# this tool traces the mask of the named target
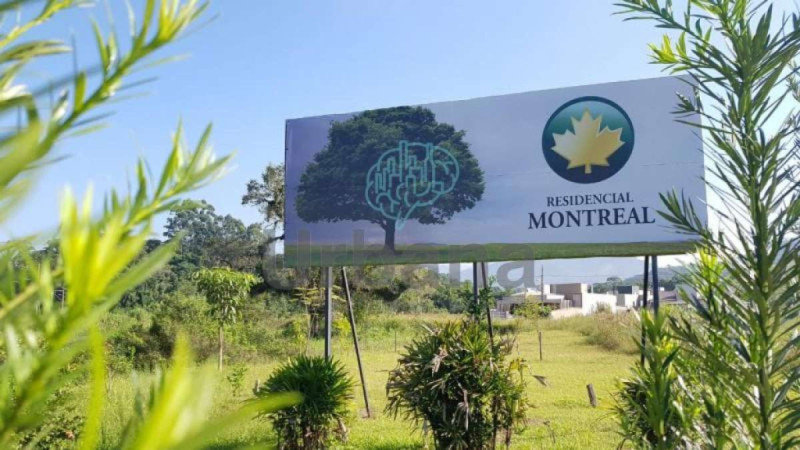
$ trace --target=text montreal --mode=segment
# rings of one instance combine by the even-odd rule
[[[529,229],[544,229],[549,228],[606,226],[636,224],[650,224],[655,222],[654,213],[649,207],[635,207],[633,208],[588,209],[534,213],[529,213]]]

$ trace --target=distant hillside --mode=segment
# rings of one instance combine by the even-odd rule
[[[659,267],[658,272],[659,280],[670,280],[674,278],[679,275],[685,274],[687,272],[687,268],[684,266],[671,266],[669,267]],[[624,281],[626,284],[630,284],[643,285],[643,274],[639,273],[625,278]]]

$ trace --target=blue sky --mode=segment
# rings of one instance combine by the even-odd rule
[[[182,117],[192,143],[207,123],[214,122],[213,142],[218,153],[237,152],[233,170],[226,178],[193,195],[210,201],[219,212],[232,214],[248,223],[261,220],[256,209],[240,205],[246,181],[259,175],[266,164],[283,161],[284,120],[292,118],[405,104],[426,103],[567,86],[652,77],[662,74],[658,67],[648,64],[647,44],[661,35],[648,21],[623,22],[610,0],[532,1],[299,1],[215,0],[207,16],[215,19],[164,52],[161,56],[187,54],[188,59],[139,74],[138,79],[156,75],[159,79],[142,89],[147,95],[114,105],[108,128],[92,135],[62,142],[57,152],[69,159],[40,172],[38,186],[28,202],[0,231],[5,237],[52,229],[56,224],[58,198],[66,185],[81,193],[90,182],[100,194],[113,186],[123,188],[137,157],[144,156],[154,169],[163,163],[176,122]],[[86,68],[97,61],[89,27],[92,16],[107,26],[106,11],[100,6],[68,11],[30,35],[37,37],[56,37],[68,40],[72,32],[76,35],[79,65]],[[36,66],[25,75],[31,85],[72,72],[71,56],[58,56]],[[128,21],[122,0],[108,0],[122,36]],[[131,0],[135,11],[142,10],[143,1]]]

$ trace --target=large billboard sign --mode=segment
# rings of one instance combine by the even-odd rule
[[[702,216],[705,197],[702,143],[696,129],[675,121],[676,92],[692,99],[692,87],[676,76],[653,79],[560,89],[288,120],[286,126],[285,264],[289,266],[312,266],[522,260],[556,258],[684,253],[692,249],[694,237],[674,232],[658,214],[661,193],[676,190],[695,202]],[[690,116],[683,121],[700,120]]]

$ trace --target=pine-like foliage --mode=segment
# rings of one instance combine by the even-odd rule
[[[800,444],[800,359],[798,330],[800,279],[798,225],[800,221],[800,180],[797,138],[799,118],[791,113],[800,94],[795,78],[800,47],[800,15],[776,17],[770,1],[726,0],[689,0],[684,11],[675,13],[671,0],[623,0],[618,3],[628,19],[650,19],[667,32],[660,44],[651,46],[653,61],[674,73],[684,74],[697,91],[696,99],[678,97],[677,118],[703,135],[707,167],[707,184],[714,197],[709,207],[719,223],[718,230],[707,227],[697,213],[698,206],[678,192],[663,193],[663,216],[678,231],[700,237],[702,252],[686,279],[698,296],[684,296],[694,307],[694,313],[677,318],[669,331],[680,343],[686,363],[681,372],[692,381],[689,385],[703,413],[695,422],[695,444],[711,448],[797,448]]]

